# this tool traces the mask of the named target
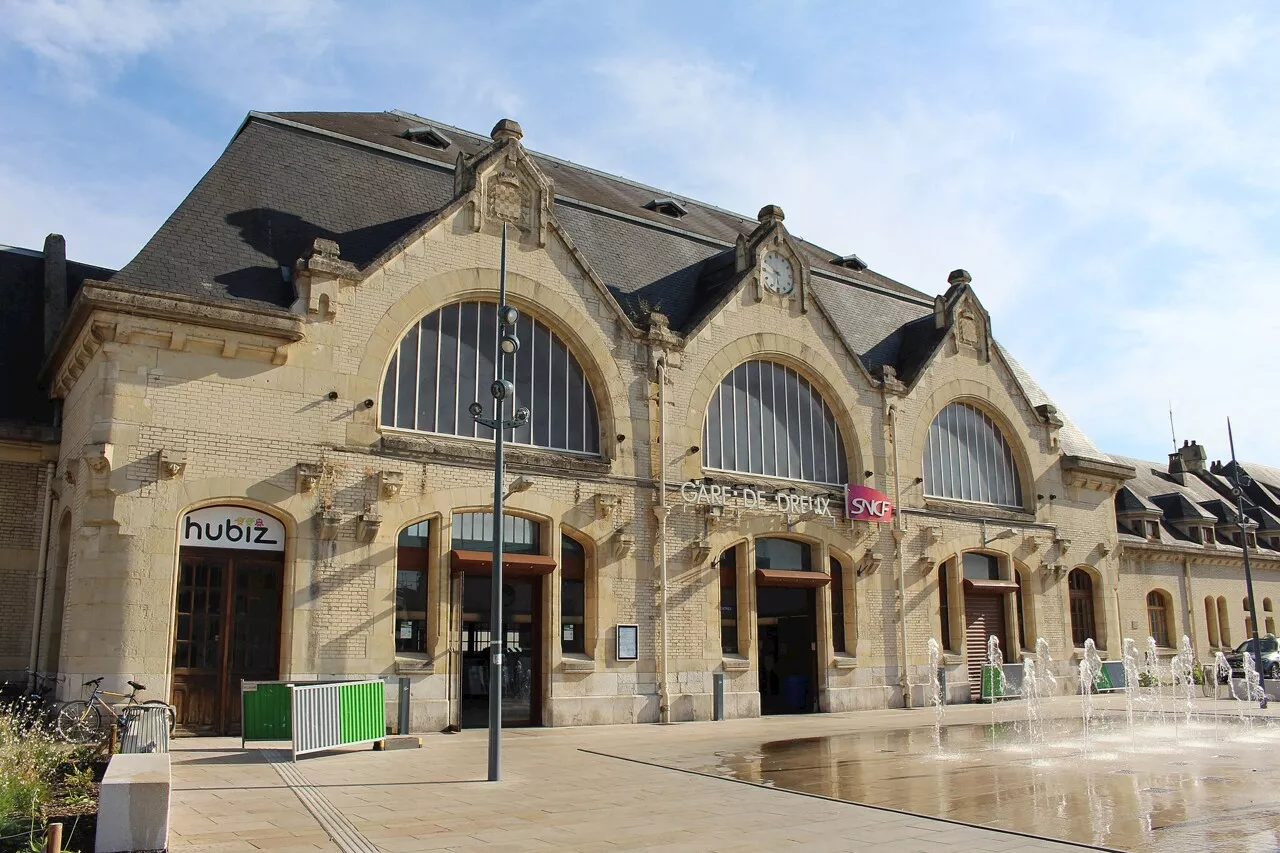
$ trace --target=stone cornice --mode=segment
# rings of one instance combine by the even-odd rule
[[[1210,547],[1195,545],[1171,545],[1163,543],[1149,542],[1144,543],[1120,540],[1120,557],[1146,561],[1188,558],[1196,562],[1210,565],[1243,566],[1243,558],[1241,550],[1237,546],[1217,545]],[[1267,567],[1280,569],[1280,555],[1259,552],[1251,549],[1250,554],[1251,563],[1263,565]]]
[[[199,341],[217,349],[226,357],[263,355],[276,365],[287,361],[287,346],[304,338],[304,320],[287,311],[265,307],[246,308],[221,302],[94,281],[86,281],[77,295],[59,337],[41,372],[41,380],[49,380],[52,397],[64,396],[105,341],[114,340],[124,343],[135,342],[135,337],[156,338],[170,349],[182,350]],[[148,328],[147,320],[160,321],[159,328]]]
[[[397,433],[385,433],[382,438],[382,450],[388,454],[404,456],[420,461],[459,462],[493,464],[494,450],[492,445],[438,436],[412,435]],[[506,444],[504,448],[504,462],[508,467],[537,472],[555,474],[571,473],[578,478],[592,478],[610,475],[610,466],[606,461],[521,445]]]

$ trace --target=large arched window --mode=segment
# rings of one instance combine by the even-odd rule
[[[1021,484],[1011,447],[994,421],[979,409],[962,402],[953,402],[942,410],[930,426],[924,457],[925,495],[936,497],[1013,507],[1022,507]]]
[[[389,364],[383,383],[380,424],[385,427],[467,437],[489,438],[489,430],[477,426],[467,408],[478,400],[491,413],[492,397],[489,390],[494,374],[495,326],[492,303],[473,301],[448,305],[428,315],[407,330]],[[599,454],[599,425],[595,398],[581,366],[563,340],[542,323],[522,314],[516,327],[521,346],[516,356],[507,359],[508,377],[515,383],[515,406],[526,405],[531,410],[529,423],[506,434],[507,442],[591,454]]]
[[[845,484],[849,478],[842,434],[833,413],[816,388],[794,370],[774,361],[756,360],[741,364],[723,378],[711,398],[704,423],[703,464],[707,468],[828,484]]]

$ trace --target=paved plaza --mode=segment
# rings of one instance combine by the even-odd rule
[[[174,796],[171,849],[175,851],[413,851],[601,851],[628,850],[697,851],[848,850],[871,851],[1071,851],[1080,846],[797,793],[675,769],[677,756],[748,748],[767,741],[930,724],[931,711],[879,712],[671,725],[510,730],[504,734],[504,779],[496,784],[485,783],[486,731],[424,736],[422,749],[372,753],[368,748],[327,753],[290,763],[287,750],[239,750],[239,740],[228,738],[183,738],[174,743]],[[988,708],[948,708],[955,721],[988,719]]]

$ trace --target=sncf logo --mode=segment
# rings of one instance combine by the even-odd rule
[[[893,504],[887,495],[868,487],[850,484],[847,488],[846,505],[846,514],[852,520],[861,520],[882,523],[890,522],[893,517]]]

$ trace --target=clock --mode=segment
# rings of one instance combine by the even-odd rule
[[[778,252],[768,252],[763,261],[762,270],[763,284],[769,291],[782,295],[789,295],[794,289],[794,277],[791,263]]]

